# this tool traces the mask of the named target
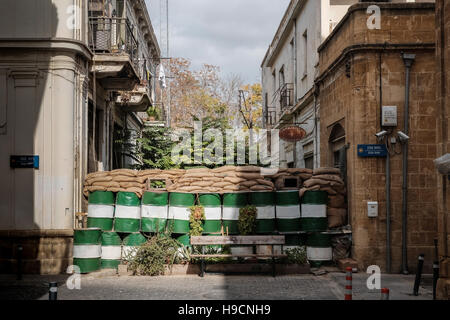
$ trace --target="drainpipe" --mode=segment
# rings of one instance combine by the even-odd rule
[[[403,192],[402,201],[402,274],[408,274],[407,253],[407,216],[408,174],[408,142],[404,142],[402,146],[403,152],[403,175],[402,194]],[[411,68],[415,60],[416,54],[403,54],[402,57],[405,65],[406,71],[405,98],[404,123],[404,129],[406,134],[409,135],[409,102],[410,80],[410,74]]]
[[[386,146],[388,151],[386,158],[386,220],[386,272],[391,274],[391,196],[391,180],[390,157],[389,143],[386,139]],[[380,106],[379,106],[382,111],[383,103],[383,94],[382,71],[382,52],[379,52],[379,84]],[[382,119],[380,117],[380,123],[382,128],[383,124]],[[389,140],[389,137],[385,138]]]
[[[297,19],[295,19],[293,20],[294,24],[294,44],[293,42],[294,48],[294,105],[298,104],[297,103],[297,91],[298,77],[297,72],[298,74],[297,57]]]

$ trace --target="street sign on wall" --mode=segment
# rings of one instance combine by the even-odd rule
[[[39,169],[39,156],[34,155],[32,156],[27,156],[11,155],[10,158],[10,167],[15,169],[20,168],[28,168]]]
[[[388,151],[385,144],[362,144],[357,146],[358,157],[387,157],[387,153]]]

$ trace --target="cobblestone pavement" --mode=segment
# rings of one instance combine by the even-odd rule
[[[106,275],[86,275],[81,277],[81,290],[69,290],[65,284],[67,276],[24,276],[23,280],[17,282],[13,276],[0,275],[0,299],[48,299],[48,281],[57,281],[59,285],[58,292],[58,300],[148,300],[241,300],[245,299],[278,300],[342,300],[344,296],[345,273],[330,273],[322,276],[307,275],[270,277],[254,275],[250,276],[237,276],[207,275],[203,278],[196,276],[144,277]],[[429,277],[425,276],[419,297],[411,296],[415,276],[387,275],[382,277],[382,286],[391,288],[391,299],[414,300],[432,299],[432,291]],[[368,275],[361,273],[353,276],[354,300],[377,300],[381,297],[379,291],[369,291],[365,285]]]

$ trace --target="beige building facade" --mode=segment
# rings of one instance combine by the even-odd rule
[[[129,164],[134,160],[114,159],[114,133],[131,126],[140,131],[143,120],[138,115],[154,103],[154,76],[159,59],[159,49],[144,1],[136,0],[98,1],[68,0],[13,1],[6,0],[0,2],[0,151],[0,174],[3,178],[0,187],[0,272],[11,272],[17,269],[17,257],[21,248],[24,273],[61,274],[71,262],[72,238],[75,214],[86,210],[82,190],[84,177],[88,172],[111,169]],[[11,163],[14,156],[37,156],[40,164],[35,168],[15,168]]]

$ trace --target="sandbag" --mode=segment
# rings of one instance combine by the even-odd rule
[[[206,172],[197,172],[187,173],[182,177],[191,178],[200,178],[200,179],[204,177],[214,177],[214,174],[213,174],[209,172],[205,171]]]
[[[327,214],[329,223],[329,227],[332,228],[343,226],[345,223],[346,218],[347,214],[347,210],[345,209],[340,209],[327,207]]]
[[[239,178],[227,177],[223,179],[225,180],[223,181],[226,181],[234,184],[238,184],[242,182],[245,182],[246,180],[247,179]]]
[[[340,169],[336,168],[318,168],[313,170],[313,175],[331,174],[340,174]]]
[[[345,208],[345,200],[344,196],[340,195],[336,195],[332,196],[329,196],[329,207],[334,208]]]
[[[248,180],[255,180],[264,178],[259,174],[257,173],[250,173],[242,172],[238,172],[237,175],[237,177],[242,178]]]
[[[108,188],[108,191],[115,192],[113,193],[122,192],[126,192],[126,188],[119,188],[121,187],[117,188],[113,187],[114,188]]]
[[[213,184],[212,187],[223,188],[227,186],[232,186],[232,184],[228,182],[217,182]]]
[[[320,187],[320,190],[323,191],[327,192],[329,196],[330,195],[337,195],[338,193],[332,188],[328,186],[326,187]]]
[[[307,180],[311,178],[312,176],[312,174],[302,173],[298,175],[302,180]]]
[[[200,181],[197,181],[191,184],[191,186],[202,187],[207,187],[212,185],[212,183],[211,182],[199,180]]]
[[[91,185],[94,186],[102,186],[108,188],[120,187],[120,184],[118,182],[110,181],[108,182],[95,182]]]
[[[103,172],[96,172],[90,173],[87,175],[86,175],[85,179],[88,180],[90,179],[102,177],[109,176],[109,172],[105,171],[101,171]]]
[[[143,176],[150,176],[162,173],[160,169],[146,169],[148,170],[143,170],[138,172],[137,175],[138,177]]]
[[[112,177],[108,175],[109,176],[100,176],[87,179],[85,179],[85,184],[87,185],[91,185],[96,182],[108,182],[113,180],[113,178]]]
[[[258,182],[254,180],[250,180],[248,181],[247,181],[240,183],[240,185],[248,188],[253,186],[258,185]]]
[[[256,181],[261,185],[266,185],[272,188],[274,188],[274,186],[273,182],[269,181],[265,179],[257,179]]]
[[[259,174],[260,174],[261,170],[260,167],[254,166],[244,166],[240,167],[236,167],[235,171],[238,172],[248,172],[250,173],[255,172]]]
[[[305,168],[288,168],[287,171],[288,173],[297,175],[298,174],[311,174],[312,176],[313,170]]]
[[[224,166],[222,167],[216,168],[211,170],[211,172],[216,173],[222,173],[230,171],[235,171],[236,169],[236,167],[234,166]]]
[[[136,177],[138,173],[138,171],[129,169],[115,169],[117,170],[110,171],[110,175],[113,176],[125,176]]]
[[[255,191],[272,191],[273,189],[274,188],[264,185],[258,185],[250,187],[250,190]]]
[[[89,192],[102,191],[107,191],[107,188],[103,186],[88,186],[87,189]]]
[[[318,179],[313,178],[304,182],[304,186],[306,187],[321,186],[330,186],[331,184],[331,182],[330,181]]]
[[[143,189],[145,188],[145,184],[142,184],[134,182],[121,182],[119,183],[121,188],[126,188],[124,189],[131,188],[138,188]]]
[[[336,182],[340,184],[344,184],[344,182],[340,176],[336,175],[333,175],[327,174],[325,175],[320,175],[314,176],[314,179],[318,179],[331,181]]]

